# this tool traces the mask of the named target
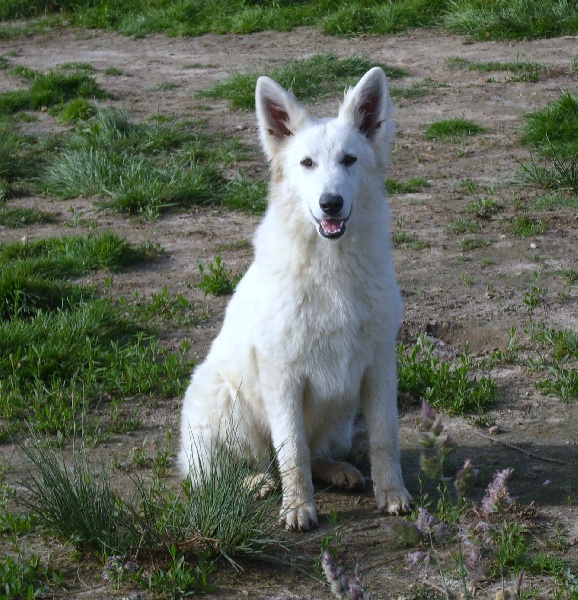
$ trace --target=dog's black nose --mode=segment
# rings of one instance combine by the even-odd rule
[[[329,216],[333,216],[338,214],[343,207],[344,202],[342,195],[326,194],[322,194],[319,201],[319,204],[324,213]]]

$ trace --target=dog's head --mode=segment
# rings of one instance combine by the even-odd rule
[[[345,233],[347,222],[354,213],[356,201],[367,179],[378,173],[381,179],[387,162],[389,146],[394,130],[392,118],[393,110],[388,90],[387,78],[381,68],[375,67],[368,72],[355,87],[348,91],[336,117],[332,119],[317,119],[310,116],[305,107],[298,102],[294,96],[268,77],[259,77],[256,88],[256,110],[263,149],[272,163],[278,179],[288,186],[292,196],[299,199],[308,217],[323,238],[338,239]]]

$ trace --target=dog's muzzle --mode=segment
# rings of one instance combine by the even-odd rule
[[[344,219],[340,215],[344,203],[342,195],[330,194],[322,194],[319,201],[319,206],[327,218],[315,219],[318,225],[319,234],[323,237],[329,239],[338,239],[346,232],[346,225],[349,215]]]

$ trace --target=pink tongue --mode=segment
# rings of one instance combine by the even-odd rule
[[[340,231],[342,227],[343,222],[336,220],[322,220],[321,223],[323,228],[325,232],[331,234]]]

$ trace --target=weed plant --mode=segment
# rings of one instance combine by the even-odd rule
[[[64,575],[53,569],[42,564],[39,558],[33,555],[14,557],[10,555],[5,556],[0,562],[0,597],[4,600],[12,600],[33,599],[39,597],[45,597],[54,593],[54,588],[60,586],[64,580]]]
[[[519,214],[510,224],[510,232],[517,237],[531,237],[543,234],[546,229],[546,223],[541,219],[536,220],[530,217],[526,214]]]
[[[404,77],[408,73],[403,69],[376,63],[370,59],[354,55],[346,58],[341,58],[331,53],[315,55],[308,59],[290,60],[281,68],[258,73],[241,74],[236,73],[210,90],[199,92],[199,97],[223,99],[228,100],[233,108],[253,109],[256,80],[260,75],[266,74],[291,91],[303,102],[314,102],[333,95],[347,87],[352,85],[372,67],[381,66],[390,79]]]
[[[471,355],[464,353],[452,362],[442,361],[436,353],[433,343],[421,335],[412,349],[407,350],[401,342],[398,348],[398,370],[400,391],[407,393],[417,400],[425,400],[435,408],[442,409],[451,414],[462,414],[484,412],[493,406],[497,399],[497,387],[495,381],[486,375],[473,376],[476,366]]]
[[[443,553],[443,549],[449,545],[453,548],[452,553],[456,558],[462,596],[468,600],[472,585],[488,579],[501,579],[503,597],[520,597],[528,550],[528,536],[515,512],[515,504],[506,484],[513,473],[513,468],[496,472],[479,506],[467,499],[478,473],[470,459],[466,460],[453,479],[449,475],[449,460],[456,448],[441,419],[426,401],[422,404],[420,443],[422,447],[421,468],[424,478],[437,486],[437,508],[427,494],[423,494],[418,502],[418,508],[408,521],[402,521],[393,525],[393,532],[402,544],[419,545],[419,549],[409,554],[406,560],[411,568],[429,570],[430,563],[438,571],[446,599],[451,597],[447,588]],[[514,591],[505,589],[513,575]]]
[[[170,294],[168,287],[164,286],[161,292],[152,294],[148,299],[136,292],[133,301],[129,303],[124,299],[119,300],[120,304],[126,307],[129,312],[133,312],[140,322],[161,321],[165,324],[173,327],[194,326],[199,324],[207,318],[206,310],[200,309],[195,305],[181,293],[174,296]]]
[[[220,256],[215,256],[214,262],[207,265],[200,263],[199,270],[202,278],[198,286],[206,294],[211,294],[215,296],[227,295],[233,293],[237,284],[240,280],[242,276],[233,276],[232,270],[227,270],[224,265]]]
[[[530,329],[532,340],[541,346],[545,353],[541,358],[538,366],[545,368],[547,375],[546,379],[539,381],[537,385],[544,393],[556,396],[565,402],[578,401],[578,336],[574,330],[558,330],[542,325],[534,326]]]

